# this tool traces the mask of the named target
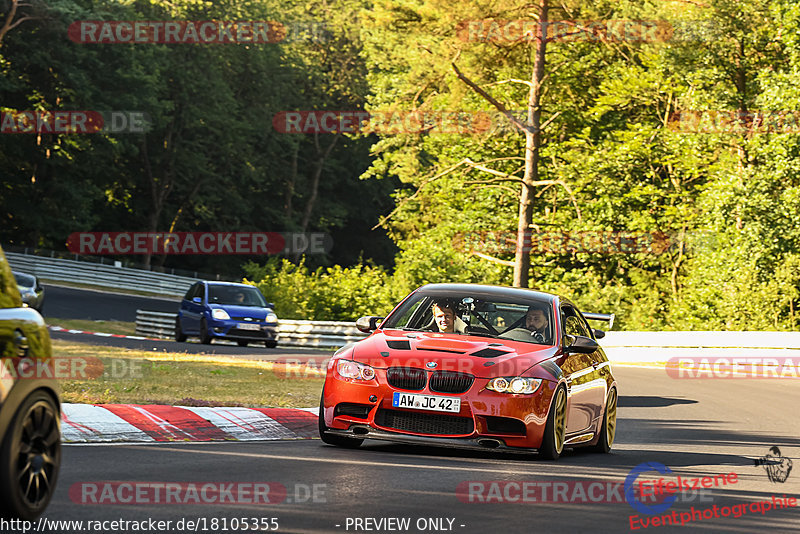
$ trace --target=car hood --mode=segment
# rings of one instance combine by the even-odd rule
[[[535,365],[553,357],[559,349],[555,347],[493,338],[424,332],[412,332],[390,329],[378,331],[368,338],[353,345],[352,359],[376,368],[401,367],[413,367],[432,370],[443,370],[464,372],[479,377],[488,378],[500,376],[516,376]]]
[[[274,313],[271,308],[265,308],[249,306],[225,305],[211,305],[211,309],[218,308],[223,309],[232,317],[248,317],[264,321],[268,313]]]

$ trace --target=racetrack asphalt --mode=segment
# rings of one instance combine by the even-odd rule
[[[54,317],[66,319],[109,320],[131,322],[135,322],[137,308],[152,311],[177,313],[181,299],[139,296],[98,290],[68,287],[50,284],[44,284],[45,297],[42,312],[43,318]]]
[[[800,405],[800,391],[793,380],[763,379],[675,379],[658,369],[615,368],[620,394],[617,442],[609,455],[568,451],[557,463],[541,460],[534,455],[512,455],[366,442],[360,449],[348,450],[323,445],[319,440],[254,442],[65,445],[63,466],[56,494],[45,515],[47,519],[110,520],[120,519],[203,520],[210,532],[224,532],[219,521],[237,518],[278,518],[278,532],[305,533],[356,532],[461,532],[465,533],[598,532],[631,532],[631,516],[646,517],[613,491],[605,491],[613,502],[595,502],[572,488],[602,482],[622,483],[636,465],[657,461],[672,470],[671,474],[645,473],[640,479],[710,476],[737,473],[735,484],[685,492],[664,514],[709,510],[786,496],[800,497],[800,436],[795,407]],[[249,495],[226,502],[196,500],[185,490],[170,502],[148,503],[136,497],[124,504],[115,499],[133,495],[103,486],[103,482],[226,484],[231,483],[274,483],[276,500],[263,505],[245,502]],[[709,518],[679,526],[641,528],[637,522],[638,531],[681,532],[688,528],[709,532],[797,532],[798,507]],[[754,464],[774,446],[796,464],[784,483],[770,481],[765,467]],[[571,489],[551,502],[541,502],[542,489],[525,497],[521,490],[525,483],[553,488],[565,481]],[[409,518],[409,529],[364,528],[366,519]],[[474,482],[491,489],[494,480],[500,485],[491,502],[480,502],[479,492],[459,492]],[[100,496],[103,487],[107,497],[92,504],[90,495]],[[209,529],[214,518],[219,528]]]

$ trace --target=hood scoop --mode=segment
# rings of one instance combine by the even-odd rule
[[[464,354],[464,351],[438,348],[433,348],[417,347],[417,350],[422,351],[432,351],[444,353],[460,354]]]
[[[399,350],[410,350],[410,342],[407,340],[387,340],[386,343],[390,349]]]
[[[505,351],[491,348],[488,347],[481,350],[475,352],[470,355],[485,358],[495,358],[499,356],[505,355],[510,353],[509,351]]]

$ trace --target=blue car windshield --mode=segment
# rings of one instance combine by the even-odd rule
[[[266,301],[258,289],[252,286],[245,287],[241,286],[209,285],[208,290],[208,301],[210,304],[231,305],[259,307],[266,307]]]

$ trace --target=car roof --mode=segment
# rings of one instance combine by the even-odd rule
[[[25,280],[29,283],[34,284],[36,283],[36,279],[35,275],[18,271],[12,270],[12,273],[18,281],[18,284],[20,279]]]
[[[241,287],[250,288],[255,288],[255,286],[248,284],[230,282],[214,281],[204,281],[202,282],[208,285],[221,286]]]
[[[428,284],[421,287],[417,291],[424,294],[429,293],[446,294],[451,293],[455,296],[467,292],[477,295],[482,295],[488,297],[500,297],[520,299],[534,299],[547,301],[551,303],[556,303],[561,300],[566,300],[554,294],[534,290],[526,288],[517,288],[501,286],[474,284],[440,283],[435,284]]]

